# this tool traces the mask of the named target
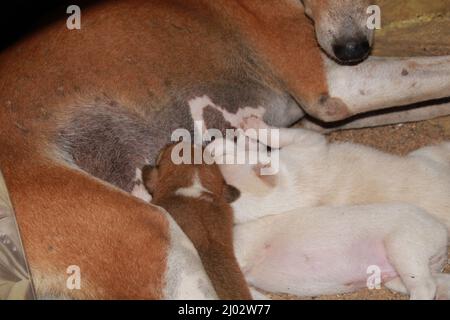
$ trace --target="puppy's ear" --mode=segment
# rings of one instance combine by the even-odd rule
[[[258,163],[257,165],[253,166],[253,170],[259,179],[267,185],[272,188],[276,186],[278,182],[278,175],[262,175],[261,173],[263,168],[269,168],[271,167],[271,163],[266,164]]]
[[[223,196],[225,200],[227,203],[231,203],[235,201],[239,198],[241,194],[239,190],[235,187],[227,184],[225,184],[224,189]]]
[[[146,165],[142,170],[142,179],[145,187],[151,196],[154,192],[157,184],[158,178],[158,168],[150,165]]]
[[[164,153],[164,149],[163,149],[161,150],[160,150],[157,157],[155,163],[157,167],[160,163],[162,159],[162,157]]]

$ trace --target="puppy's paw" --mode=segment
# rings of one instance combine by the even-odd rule
[[[260,129],[270,129],[270,126],[265,123],[260,117],[254,116],[248,116],[250,117],[243,118],[242,122],[240,124],[240,128],[244,131],[251,129],[259,130]]]
[[[438,286],[438,288],[436,294],[436,300],[450,300],[450,285],[446,284],[448,285],[442,286]]]
[[[437,284],[436,296],[435,299],[438,300],[450,300],[450,274],[442,273],[440,274],[435,275],[435,277]]]
[[[311,108],[308,108],[307,113],[319,120],[326,122],[334,122],[342,120],[349,118],[352,114],[345,103],[340,99],[331,97],[327,94],[323,94],[319,99]]]
[[[261,292],[257,289],[253,287],[250,287],[250,290],[253,300],[273,300],[265,294]]]

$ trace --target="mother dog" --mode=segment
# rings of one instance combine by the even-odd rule
[[[0,163],[16,212],[38,296],[63,296],[83,298],[156,298],[215,297],[194,250],[166,215],[127,194],[135,185],[136,169],[153,160],[157,152],[170,138],[170,133],[177,128],[193,129],[193,121],[200,117],[210,127],[222,129],[245,116],[257,115],[273,126],[287,126],[298,120],[306,113],[324,121],[335,121],[366,111],[450,96],[450,58],[386,60],[370,59],[356,67],[340,66],[334,62],[354,63],[368,57],[373,35],[366,27],[368,1],[334,0],[151,0],[103,1],[83,9],[82,30],[68,31],[65,25],[65,17],[0,54]],[[448,104],[403,113],[402,121],[415,120],[449,113]],[[81,267],[82,289],[74,292],[65,288],[66,268],[73,263]],[[205,95],[225,109],[218,110],[211,106],[199,110],[188,106],[189,99]],[[396,121],[388,116],[376,119],[377,123]],[[195,271],[176,269],[179,264],[191,266]]]

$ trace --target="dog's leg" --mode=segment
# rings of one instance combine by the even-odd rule
[[[273,148],[283,148],[295,144],[301,145],[303,148],[307,145],[321,144],[321,143],[325,142],[325,138],[320,134],[307,130],[299,128],[278,128],[272,127],[265,123],[262,119],[254,117],[250,117],[245,119],[241,122],[240,127],[249,138],[257,140],[258,138],[261,143]],[[265,132],[260,130],[267,130],[267,139],[261,139]],[[272,130],[276,131],[278,134],[274,135],[270,134]]]
[[[440,273],[433,275],[437,284],[436,300],[450,300],[450,275],[447,274]],[[384,284],[389,290],[403,294],[409,294],[408,290],[403,283],[400,277],[398,277]]]
[[[3,152],[11,158],[0,156],[0,163],[16,214],[17,219],[38,297],[59,297],[99,299],[157,299],[166,297],[166,284],[170,283],[172,287],[190,287],[191,293],[184,292],[184,297],[192,297],[193,289],[201,285],[198,278],[180,279],[180,273],[175,274],[170,271],[172,239],[173,234],[170,223],[162,211],[98,180],[81,171],[51,159],[42,159],[39,153],[18,154],[19,150],[6,147]],[[78,266],[81,286],[80,290],[70,288],[66,285],[71,275],[66,273],[69,266]],[[197,255],[183,259],[186,253],[177,249],[174,263],[190,262],[189,268],[184,270],[191,270],[191,266],[196,266],[202,271],[201,263]],[[202,290],[197,288],[196,298],[207,297],[201,294]],[[205,288],[209,288],[206,276],[203,271]],[[175,276],[175,282],[169,277]],[[192,271],[187,271],[189,277]]]
[[[384,286],[390,290],[398,293],[405,294],[405,295],[409,294],[408,290],[403,283],[400,277],[396,277],[396,278],[385,283]]]
[[[437,290],[436,299],[439,300],[450,300],[450,274],[447,274],[439,273],[433,276],[435,277],[437,284]]]
[[[347,106],[352,115],[398,106],[404,106],[425,101],[450,97],[450,55],[441,57],[403,58],[386,58],[372,57],[358,66],[342,66],[325,57],[327,74],[327,79],[330,96],[341,99]],[[438,115],[450,114],[450,105],[445,105],[437,106],[437,111],[430,111],[430,117]],[[409,116],[414,120],[426,118],[424,114],[412,112]],[[391,121],[380,117],[377,124],[383,121]],[[404,121],[408,121],[405,116]]]
[[[410,239],[408,232],[403,234],[397,234],[389,238],[386,242],[386,248],[389,260],[395,268],[404,286],[410,294],[410,300],[431,300],[435,298],[437,287],[436,282],[432,275],[432,271],[430,267],[430,255],[428,251],[429,248],[425,248],[422,244],[418,245]],[[398,281],[391,283],[389,287],[395,290],[402,292],[402,288]]]
[[[364,114],[352,118],[344,122],[346,124],[332,124],[330,127],[324,128],[323,123],[318,123],[310,118],[305,118],[301,121],[302,127],[308,129],[320,132],[327,132],[339,129],[355,129],[388,125],[394,124],[423,121],[449,115],[450,113],[450,103],[439,103],[441,104],[422,105],[422,104],[405,107],[393,108],[374,113]]]

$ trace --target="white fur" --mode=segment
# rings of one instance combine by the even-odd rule
[[[410,293],[411,299],[448,299],[450,292],[450,275],[441,274],[442,269],[447,257],[447,235],[446,228],[423,210],[412,206],[401,204],[382,204],[369,206],[353,207],[304,208],[259,219],[255,221],[237,225],[234,230],[234,244],[237,258],[249,284],[269,292],[293,294],[299,296],[310,296],[351,292],[366,287],[369,276],[367,272],[370,266],[376,266],[381,272],[381,281],[391,288]]]
[[[203,110],[207,107],[211,107],[218,111],[222,113],[224,120],[230,123],[234,127],[238,127],[243,119],[250,116],[254,116],[262,119],[265,113],[265,109],[262,107],[255,108],[249,107],[242,107],[238,109],[236,113],[231,113],[219,106],[213,103],[209,97],[205,95],[201,97],[197,97],[189,101],[189,105],[193,121],[198,123],[202,123],[202,128],[195,127],[197,134],[205,134],[208,128],[206,128],[203,116]]]
[[[242,196],[232,205],[235,211],[236,222],[242,222],[296,208],[307,207],[366,204],[389,202],[403,202],[413,204],[426,210],[446,224],[450,229],[450,143],[444,143],[438,146],[424,148],[404,157],[391,155],[365,146],[348,143],[328,143],[325,137],[317,133],[301,129],[279,129],[281,150],[279,151],[280,171],[276,178],[278,182],[273,187],[261,182],[263,178],[257,175],[250,165],[231,166],[221,165],[221,169],[228,183],[240,187]],[[246,126],[259,127],[266,125],[254,117]]]
[[[136,168],[135,179],[135,184],[131,193],[134,197],[138,198],[148,203],[150,203],[152,199],[152,197],[148,192],[143,183],[142,178],[142,170],[138,168]]]
[[[199,198],[202,194],[203,193],[211,193],[208,189],[204,188],[204,187],[201,183],[201,181],[198,174],[198,171],[195,171],[193,179],[193,184],[189,187],[185,188],[181,188],[175,191],[175,195],[193,198]]]
[[[150,203],[152,199],[152,197],[148,192],[143,184],[136,184],[133,189],[131,193],[134,196],[148,203]]]
[[[435,99],[450,97],[450,56],[434,57],[402,58],[387,58],[371,57],[357,66],[343,66],[324,56],[329,91],[330,97],[340,98],[348,107],[352,114],[357,114],[372,110],[377,110],[390,107],[399,106]],[[446,114],[450,114],[450,108],[448,104]],[[432,115],[433,110],[426,111]]]
[[[258,175],[251,165],[220,165],[221,169],[228,183],[240,189],[242,195],[233,205],[237,225],[235,229],[235,243],[236,255],[250,284],[267,291],[306,295],[333,294],[352,291],[364,287],[368,276],[365,272],[370,265],[380,266],[386,286],[394,290],[410,293],[412,299],[450,298],[450,275],[439,274],[447,259],[447,231],[443,223],[450,228],[450,143],[421,149],[405,157],[394,156],[363,146],[347,143],[328,144],[323,135],[301,129],[280,129],[280,171],[277,176],[269,178]],[[243,123],[242,128],[268,128],[260,119],[250,118]],[[348,207],[348,205],[368,204],[360,207]]]

